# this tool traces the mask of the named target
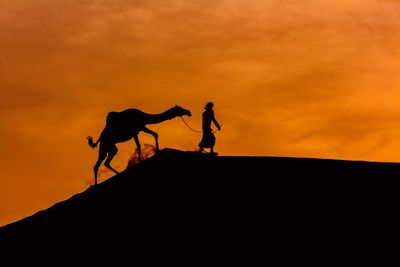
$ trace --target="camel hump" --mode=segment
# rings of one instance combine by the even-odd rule
[[[108,125],[111,123],[120,123],[129,120],[133,118],[135,119],[142,118],[144,113],[141,111],[137,109],[128,109],[120,112],[116,112],[114,111],[108,113],[106,120],[106,124]]]
[[[144,113],[140,110],[132,108],[124,110],[119,113],[119,117],[125,119],[133,119],[131,118],[137,119],[142,117]]]
[[[109,112],[106,119],[106,123],[110,123],[110,121],[115,120],[116,117],[118,116],[119,112]]]

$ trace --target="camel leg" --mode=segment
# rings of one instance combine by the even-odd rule
[[[108,152],[108,156],[104,164],[107,168],[111,170],[117,174],[120,173],[117,171],[113,168],[112,168],[110,164],[112,160],[116,154],[118,150],[116,146],[114,145],[110,147]]]
[[[153,137],[155,138],[156,149],[156,152],[160,151],[159,150],[158,138],[158,134],[155,132],[145,127],[142,130],[142,131],[150,134],[154,136]]]
[[[137,147],[138,155],[138,159],[140,163],[141,161],[141,147],[138,136],[137,134],[133,136],[135,142]]]
[[[107,151],[105,151],[104,147],[100,144],[98,159],[95,165],[94,164],[94,169],[95,185],[97,185],[97,182],[98,170],[101,164],[107,156]]]

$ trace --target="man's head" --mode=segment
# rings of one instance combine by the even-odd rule
[[[213,108],[214,104],[213,102],[208,102],[205,107],[205,109],[207,109],[208,110]]]

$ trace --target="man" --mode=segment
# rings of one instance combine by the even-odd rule
[[[219,124],[215,118],[214,113],[213,106],[215,105],[211,102],[208,102],[205,107],[205,110],[202,115],[202,127],[203,133],[202,138],[198,146],[199,146],[199,151],[200,153],[204,151],[204,148],[210,148],[210,154],[213,155],[217,155],[217,154],[214,150],[215,141],[216,139],[211,127],[211,122],[213,122],[218,129],[218,130],[222,130]]]

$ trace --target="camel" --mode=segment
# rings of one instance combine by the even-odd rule
[[[106,125],[96,143],[91,136],[87,136],[88,143],[92,148],[96,148],[98,143],[100,142],[98,159],[94,167],[94,171],[95,185],[97,185],[97,180],[98,170],[103,161],[105,160],[104,166],[117,174],[119,173],[110,164],[118,150],[115,144],[127,141],[133,138],[136,144],[138,152],[138,158],[139,162],[142,161],[141,156],[141,146],[138,137],[139,132],[143,131],[143,132],[151,134],[155,138],[156,152],[159,152],[158,134],[145,126],[148,124],[157,124],[183,115],[191,116],[191,112],[177,105],[159,114],[147,114],[140,110],[131,108],[120,112],[110,112],[107,116],[106,121]]]

